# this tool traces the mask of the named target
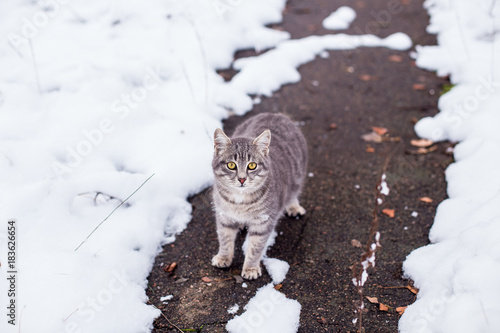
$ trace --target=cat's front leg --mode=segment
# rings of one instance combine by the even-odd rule
[[[262,275],[260,264],[261,259],[271,232],[252,232],[250,227],[249,229],[248,236],[248,246],[246,250],[245,258],[242,272],[241,276],[246,279],[252,280],[257,278]]]
[[[239,230],[239,226],[228,221],[224,218],[221,217],[217,219],[217,232],[219,243],[219,249],[218,254],[213,257],[212,261],[212,265],[219,268],[223,268],[230,267],[233,259],[234,253],[234,246],[236,237]]]

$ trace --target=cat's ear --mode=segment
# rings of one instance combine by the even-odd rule
[[[214,150],[215,154],[218,154],[223,150],[229,145],[231,144],[231,142],[230,138],[226,136],[226,134],[220,129],[218,127],[215,131],[214,136]]]
[[[255,139],[254,138],[253,144],[256,145],[263,155],[266,156],[269,154],[269,148],[271,140],[271,130],[267,129]]]

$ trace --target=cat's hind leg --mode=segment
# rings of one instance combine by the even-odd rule
[[[288,216],[293,217],[299,217],[305,215],[306,211],[299,203],[298,198],[296,197],[285,207],[285,211]]]

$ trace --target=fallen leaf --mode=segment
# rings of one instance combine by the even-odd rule
[[[379,310],[382,311],[388,311],[389,309],[390,308],[386,305],[382,303],[379,303]]]
[[[357,1],[356,4],[357,7],[361,9],[365,8],[366,6],[365,2],[361,1]]]
[[[398,313],[398,314],[402,315],[405,311],[407,307],[408,306],[403,306],[405,307],[397,307],[396,310]]]
[[[334,130],[338,128],[337,124],[333,123],[331,123],[329,127],[330,129]]]
[[[379,143],[383,141],[381,136],[378,134],[374,132],[370,132],[370,133],[365,134],[361,136],[362,139],[367,142],[374,142]]]
[[[415,90],[420,90],[418,91],[424,90],[426,89],[425,85],[420,83],[415,83],[415,85],[414,83],[412,87],[414,91]]]
[[[353,239],[351,241],[351,245],[355,247],[360,248],[363,246],[361,242],[359,240]]]
[[[236,283],[240,284],[244,282],[243,277],[242,279],[241,275],[233,275],[231,276],[235,279]]]
[[[416,288],[412,286],[409,285],[405,287],[413,293],[416,294],[418,294],[419,290]]]
[[[166,272],[172,273],[175,269],[177,267],[177,263],[175,262],[168,264],[164,269],[165,273]]]
[[[317,26],[312,24],[311,24],[307,26],[307,29],[312,32],[316,31],[317,30]]]
[[[375,76],[370,75],[366,74],[362,74],[364,75],[359,75],[359,79],[361,79],[361,80],[366,82],[369,81],[373,81],[377,80],[377,77]]]
[[[395,211],[394,209],[390,209],[386,208],[387,209],[383,209],[382,212],[383,213],[388,216],[392,218],[395,216]]]
[[[385,135],[388,131],[388,129],[383,127],[379,127],[373,126],[375,127],[371,127],[373,131],[374,132],[379,135],[381,136]]]
[[[427,148],[433,145],[435,143],[431,140],[423,139],[414,140],[416,139],[412,140],[410,142],[412,146],[423,148]]]
[[[188,281],[188,279],[186,278],[182,278],[178,279],[174,282],[177,284],[183,283]]]
[[[379,302],[378,303],[378,298],[374,297],[365,296],[368,300],[370,303],[374,304],[378,304]]]
[[[427,203],[432,203],[433,201],[431,198],[427,197],[422,197],[418,199],[421,201]]]
[[[403,57],[402,57],[398,55],[391,55],[388,57],[389,61],[394,62],[398,62],[398,63],[403,61]]]
[[[364,150],[369,153],[374,153],[375,151],[376,150],[372,147],[368,147]]]
[[[280,290],[282,288],[282,284],[278,284],[274,286],[275,291],[276,290]]]
[[[208,277],[204,276],[206,277],[202,277],[202,281],[206,282],[207,283],[213,282],[212,281],[212,279]]]
[[[417,150],[413,150],[407,151],[408,154],[417,155],[427,154],[435,151],[438,149],[437,145],[435,145],[428,148],[418,148]]]

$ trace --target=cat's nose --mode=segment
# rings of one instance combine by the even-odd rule
[[[238,178],[239,182],[243,185],[246,180],[246,178]]]

